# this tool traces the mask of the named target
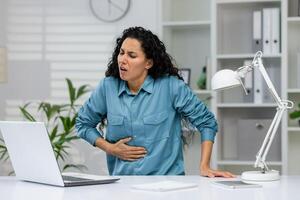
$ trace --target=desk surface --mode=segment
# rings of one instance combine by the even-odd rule
[[[121,176],[121,180],[112,184],[64,188],[33,183],[18,181],[13,177],[0,177],[0,199],[7,200],[33,200],[37,199],[50,200],[91,200],[95,199],[120,200],[138,200],[143,199],[156,200],[161,199],[166,200],[189,200],[193,199],[202,200],[212,200],[228,199],[233,200],[237,199],[250,200],[275,200],[279,199],[284,200],[289,200],[300,199],[299,190],[300,192],[300,176],[282,176],[280,181],[264,183],[262,188],[232,189],[227,189],[213,185],[211,182],[217,180],[198,176]],[[135,184],[150,183],[157,182],[166,180],[172,180],[190,183],[195,183],[199,185],[197,188],[193,188],[175,191],[163,192],[142,191],[133,189],[130,187]]]

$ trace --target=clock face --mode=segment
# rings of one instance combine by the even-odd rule
[[[107,22],[113,22],[119,20],[126,15],[129,9],[130,5],[130,0],[90,0],[89,2],[91,10],[95,17],[97,17],[99,20]]]

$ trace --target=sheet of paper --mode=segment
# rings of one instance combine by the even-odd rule
[[[194,183],[187,183],[175,181],[162,181],[158,182],[148,183],[143,184],[133,185],[132,186],[133,189],[142,190],[152,191],[161,192],[176,190],[180,190],[182,189],[193,188],[198,187],[198,185]]]

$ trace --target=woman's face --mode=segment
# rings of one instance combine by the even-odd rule
[[[151,59],[147,59],[139,41],[136,39],[131,38],[127,38],[123,41],[118,57],[118,62],[120,78],[123,80],[130,82],[140,82],[142,83],[145,79],[148,73],[148,69],[152,68],[153,63]]]

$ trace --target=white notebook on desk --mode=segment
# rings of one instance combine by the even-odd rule
[[[176,190],[180,190],[185,189],[198,187],[198,185],[194,183],[188,183],[176,181],[162,181],[158,182],[148,183],[143,184],[133,185],[131,186],[133,189],[150,191],[161,192]]]
[[[212,183],[215,185],[226,188],[233,189],[252,188],[261,188],[262,186],[258,184],[253,184],[244,182],[239,180],[234,180],[236,181],[213,181]]]

